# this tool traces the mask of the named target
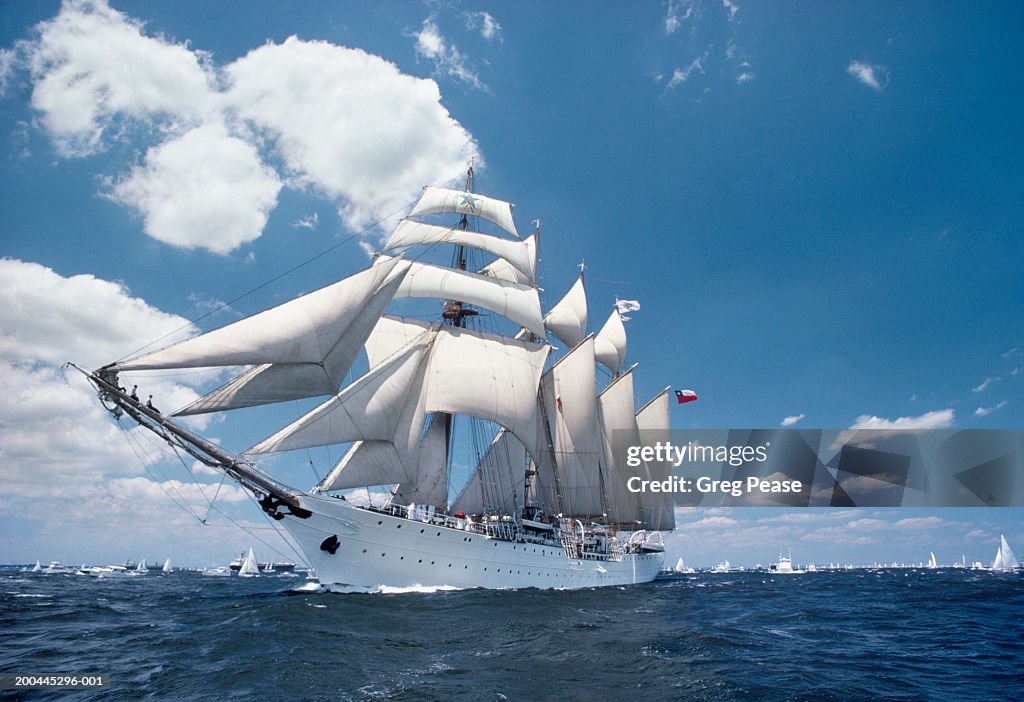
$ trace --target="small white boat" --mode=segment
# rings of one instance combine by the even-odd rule
[[[769,565],[769,571],[774,574],[804,574],[806,571],[795,568],[792,566],[791,552],[789,556],[781,555],[781,551],[778,562]]]
[[[934,552],[930,552],[930,557],[927,568],[932,569],[937,569],[938,567],[936,557]]]
[[[170,558],[167,558],[165,561],[161,570],[164,573],[168,573],[172,572],[172,570]]]
[[[724,561],[718,564],[713,568],[711,572],[718,573],[727,573],[731,572],[732,568],[730,563],[728,560],[724,560]]]
[[[231,575],[231,571],[228,567],[220,566],[220,567],[205,569],[201,571],[202,576],[219,577],[227,577]]]
[[[29,572],[38,573],[43,571],[43,569],[39,560],[37,560],[34,566],[30,569],[29,570],[28,568]]]
[[[72,568],[64,565],[57,561],[52,561],[47,567],[41,570],[44,574],[69,574],[73,573]]]
[[[260,571],[254,555],[253,549],[250,547],[247,555],[239,571],[239,577],[254,577],[260,575]]]

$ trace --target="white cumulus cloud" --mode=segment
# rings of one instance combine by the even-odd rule
[[[666,90],[672,90],[678,85],[687,81],[694,72],[704,73],[703,62],[706,58],[706,54],[702,57],[695,58],[686,68],[675,68],[672,76],[666,85]]]
[[[468,64],[468,58],[463,54],[443,36],[434,18],[428,17],[423,23],[420,31],[415,33],[416,42],[415,47],[417,54],[433,63],[437,72],[451,76],[476,88],[482,89],[486,87],[480,80],[477,74]]]
[[[783,419],[781,425],[786,427],[795,425],[800,421],[805,418],[806,414],[800,413],[802,414],[788,416]]]
[[[88,275],[65,277],[42,265],[13,259],[0,259],[0,326],[0,382],[5,389],[0,395],[0,464],[4,467],[4,490],[9,494],[34,494],[61,483],[91,484],[109,472],[132,473],[141,469],[127,442],[102,408],[84,377],[75,371],[59,368],[67,360],[89,369],[111,362],[134,350],[141,341],[166,335],[166,344],[192,330],[185,319],[159,311],[129,293],[123,286]],[[154,394],[166,410],[197,398],[195,390],[164,379],[146,381],[140,392]]]
[[[259,237],[277,200],[282,183],[274,171],[263,164],[255,148],[248,142],[230,135],[221,124],[207,124],[193,129],[148,151],[143,165],[136,167],[115,185],[110,196],[119,202],[136,208],[143,216],[145,233],[156,239],[186,249],[203,248],[218,253],[225,254]]]
[[[944,409],[929,412],[913,417],[902,417],[892,420],[870,415],[860,415],[849,429],[855,430],[870,429],[913,430],[941,429],[951,427],[954,422],[954,409]]]
[[[678,30],[682,23],[691,17],[695,11],[695,6],[692,0],[681,2],[671,0],[668,4],[664,25],[666,34],[672,34]]]
[[[860,61],[852,60],[847,67],[847,72],[863,84],[877,91],[882,91],[888,83],[888,71],[884,66],[868,64]]]
[[[104,0],[66,0],[57,16],[36,26],[33,37],[19,43],[14,53],[0,55],[0,78],[7,80],[23,64],[32,86],[32,106],[61,156],[85,156],[102,150],[114,139],[140,138],[149,144],[144,160],[119,177],[108,195],[140,212],[148,235],[172,245],[227,253],[260,236],[283,185],[313,189],[334,203],[347,226],[358,230],[406,206],[425,184],[443,184],[463,172],[468,162],[484,165],[472,136],[446,111],[436,81],[402,74],[392,63],[364,51],[292,37],[280,44],[269,43],[226,66],[216,66],[211,55],[147,30],[141,21],[110,8]],[[417,35],[418,50],[443,72],[483,88],[459,51],[445,40],[431,19]],[[498,39],[500,27],[489,14],[473,15],[482,33]],[[259,158],[264,149],[279,156],[285,172],[277,173]]]
[[[1008,402],[1004,400],[999,402],[992,406],[988,407],[977,407],[973,414],[978,417],[985,417],[1006,406]]]
[[[483,38],[489,41],[496,39],[501,40],[501,26],[494,17],[487,12],[483,11],[478,12],[468,12],[464,14],[466,28],[470,30],[478,30]]]
[[[987,378],[976,387],[972,388],[972,392],[976,393],[980,393],[986,390],[999,380],[999,377],[993,378]]]
[[[951,523],[937,516],[930,516],[926,517],[916,517],[900,519],[893,525],[898,528],[909,529],[928,529],[949,526]]]
[[[66,0],[58,16],[37,26],[38,38],[25,46],[33,84],[32,106],[41,113],[41,121],[63,155],[84,155],[102,148],[103,133],[117,116],[136,118],[164,117],[197,120],[210,106],[212,74],[204,64],[205,55],[160,37],[145,36],[141,23],[109,7],[105,0]]]
[[[443,107],[438,86],[433,80],[416,78],[402,73],[393,64],[361,50],[345,48],[320,41],[306,42],[293,37],[280,44],[268,44],[253,51],[225,68],[229,86],[226,97],[242,117],[271,137],[287,166],[300,180],[342,203],[340,213],[351,228],[359,228],[393,213],[411,201],[424,184],[444,182],[463,172],[468,162],[479,155],[474,140]]]

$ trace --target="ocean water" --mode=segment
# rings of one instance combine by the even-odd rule
[[[689,575],[638,586],[571,591],[457,591],[366,593],[326,593],[296,577],[212,578],[188,572],[110,580],[71,575],[39,575],[0,569],[0,673],[110,674],[110,685],[102,690],[0,691],[0,698],[32,700],[461,700],[1024,700],[1024,576],[954,570],[866,570],[775,576],[757,572]]]

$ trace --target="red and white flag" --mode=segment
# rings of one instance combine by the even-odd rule
[[[689,402],[696,401],[698,398],[697,394],[692,390],[687,389],[685,390],[676,390],[675,394],[678,404],[683,404]]]

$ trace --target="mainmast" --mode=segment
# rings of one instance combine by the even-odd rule
[[[466,308],[463,301],[455,300],[449,300],[444,303],[442,317],[456,327],[465,327],[465,317],[474,316],[479,313],[475,310]],[[464,245],[459,243],[456,248],[455,259],[453,263],[453,269],[465,271],[467,268]],[[467,199],[472,206],[472,188],[474,171],[471,164],[467,170],[465,191]],[[467,231],[469,227],[468,215],[463,213],[458,226],[463,231]]]

